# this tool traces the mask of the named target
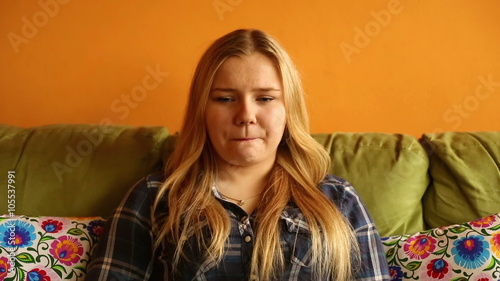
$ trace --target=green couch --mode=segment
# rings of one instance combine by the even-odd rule
[[[425,134],[418,140],[410,135],[378,133],[338,133],[313,135],[329,152],[332,158],[332,173],[351,182],[370,211],[382,236],[411,233],[430,228],[468,221],[482,216],[500,212],[500,132],[446,132],[439,134]],[[15,171],[16,187],[15,214],[34,216],[108,216],[130,187],[143,176],[151,172],[160,170],[174,147],[175,136],[162,127],[140,127],[109,125],[52,125],[29,128],[0,125],[0,186],[7,187],[8,171]],[[1,213],[8,214],[7,199],[0,200]],[[0,198],[7,198],[7,188],[0,188]]]
[[[331,173],[344,178],[351,182],[368,208],[382,237],[393,237],[384,242],[392,275],[412,278],[417,273],[426,272],[419,255],[414,254],[409,242],[414,241],[429,243],[430,239],[418,240],[420,231],[431,229],[436,238],[443,233],[463,233],[472,224],[448,229],[439,227],[466,222],[500,212],[500,132],[447,132],[435,134],[424,134],[418,139],[409,135],[380,133],[339,133],[313,134],[314,138],[328,150],[332,159]],[[0,125],[0,212],[8,217],[15,215],[24,215],[19,224],[27,230],[38,234],[36,245],[45,245],[46,249],[57,248],[56,238],[75,242],[68,236],[58,237],[50,233],[63,232],[77,237],[86,249],[78,266],[72,261],[66,261],[67,268],[62,268],[58,263],[61,259],[46,258],[52,262],[46,266],[62,278],[77,280],[83,278],[92,246],[96,243],[101,224],[98,218],[81,218],[86,217],[107,217],[117,205],[130,187],[148,173],[160,170],[174,148],[176,138],[164,127],[141,127],[110,125],[65,125],[61,124],[29,128]],[[35,254],[40,256],[52,254],[37,252],[26,243],[20,252],[14,253],[20,267],[9,273],[17,279],[36,269],[28,268]],[[492,242],[492,253],[498,248],[498,260],[492,258],[487,270],[494,269],[497,261],[500,276],[500,247]],[[8,258],[9,250],[4,246],[0,251],[0,272],[2,266]],[[6,222],[0,219],[0,235],[7,237]],[[452,260],[449,247],[432,255],[446,254]],[[453,269],[457,276],[471,276],[465,271]],[[483,233],[495,237],[496,226]],[[404,255],[418,259],[410,262]]]

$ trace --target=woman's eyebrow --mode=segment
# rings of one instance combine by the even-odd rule
[[[250,90],[253,92],[266,92],[277,91],[281,91],[281,89],[280,88],[268,87],[265,87],[261,88],[254,88]],[[219,88],[214,88],[209,91],[213,92],[215,91],[226,92],[240,92],[240,91],[234,88],[223,88],[217,87]]]
[[[281,89],[279,88],[267,87],[263,87],[265,88],[256,88],[252,89],[252,91],[257,92],[264,92],[277,91],[281,91]]]
[[[232,88],[214,88],[209,91],[213,92],[215,91],[226,92],[239,92],[236,89]]]

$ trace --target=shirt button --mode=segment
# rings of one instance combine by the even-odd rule
[[[252,240],[251,236],[247,236],[244,238],[245,242],[249,243],[247,242],[250,242]]]

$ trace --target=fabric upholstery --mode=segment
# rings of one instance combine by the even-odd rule
[[[409,280],[441,280],[445,281],[452,280],[477,280],[484,281],[500,279],[500,214],[485,217],[465,223],[436,228],[410,235],[403,235],[388,237],[382,239],[391,273],[392,281]]]
[[[425,229],[469,221],[493,213],[500,213],[500,189],[499,154],[500,132],[424,134],[419,143],[416,137],[400,134],[339,132],[331,134],[313,134],[314,138],[328,150],[332,159],[331,173],[347,180],[352,184],[366,205],[378,228],[381,236],[416,233]],[[169,135],[166,128],[111,125],[97,125],[59,124],[28,128],[0,125],[0,181],[0,185],[7,186],[8,171],[15,171],[15,214],[33,216],[108,216],[131,186],[147,174],[161,170],[175,147],[175,135]],[[9,213],[7,200],[0,200],[0,214]],[[7,198],[7,188],[0,188],[0,198]]]
[[[407,135],[379,133],[335,133],[333,134],[317,134],[313,135],[320,143],[326,147],[332,158],[332,164],[331,173],[347,180],[354,186],[370,212],[382,236],[387,236],[396,234],[417,232],[425,229],[422,213],[421,201],[429,182],[428,173],[428,161],[426,153],[415,138]]]
[[[164,127],[146,127],[83,125],[51,125],[24,129],[3,125],[0,129],[0,171],[5,174],[0,177],[0,185],[7,186],[7,171],[15,171],[15,182],[16,194],[15,214],[55,216],[107,216],[117,205],[131,186],[147,173],[162,169],[161,150],[169,132]],[[0,213],[4,214],[8,213],[6,200],[2,200]],[[3,187],[0,191],[0,198],[7,198],[7,189]]]
[[[436,227],[458,223],[471,220],[491,214],[500,212],[500,132],[448,132],[439,134],[425,134],[420,141],[428,150],[430,161],[430,174],[433,179],[423,200],[425,221],[431,227]]]
[[[0,280],[84,280],[87,266],[93,248],[98,241],[103,230],[105,221],[99,217],[49,217],[5,216],[0,218]]]

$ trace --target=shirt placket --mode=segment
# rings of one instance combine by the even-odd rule
[[[250,269],[251,263],[253,250],[254,246],[254,242],[255,238],[251,221],[252,218],[248,216],[243,216],[238,222],[238,228],[240,233],[241,241],[241,249],[242,259],[245,265]],[[249,279],[254,281],[258,280],[256,274],[251,274]]]

